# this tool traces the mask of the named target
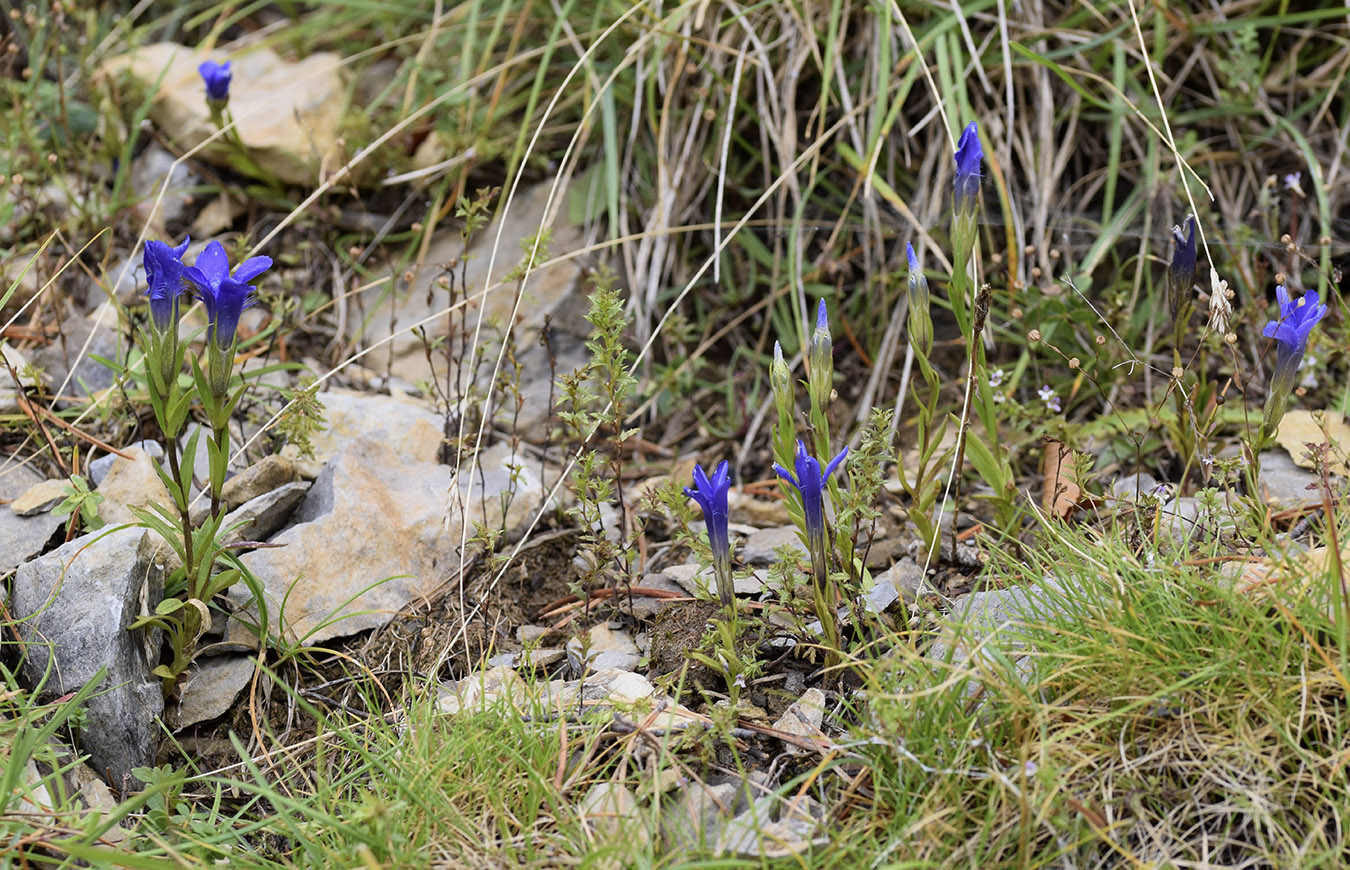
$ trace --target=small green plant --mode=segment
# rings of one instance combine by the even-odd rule
[[[591,309],[586,317],[594,330],[587,345],[592,357],[586,365],[559,380],[564,403],[558,415],[576,441],[577,462],[567,484],[578,502],[569,512],[583,528],[581,543],[587,568],[578,582],[577,594],[588,602],[591,590],[609,574],[617,592],[619,578],[629,582],[637,554],[634,546],[619,535],[606,534],[602,506],[617,494],[619,505],[619,528],[626,528],[626,510],[621,487],[622,457],[627,443],[638,431],[624,427],[628,403],[637,382],[628,370],[629,353],[623,342],[624,306],[612,272],[603,266],[592,275]],[[604,437],[604,456],[593,445],[598,435]]]
[[[82,475],[72,475],[65,489],[66,499],[51,510],[53,516],[70,516],[72,525],[79,521],[87,529],[93,530],[101,528],[105,522],[99,517],[99,505],[106,499],[103,495],[90,489],[86,480]]]
[[[153,668],[167,696],[173,692],[193,658],[200,637],[210,624],[210,601],[247,573],[216,539],[226,512],[222,494],[229,455],[228,423],[246,388],[233,373],[239,316],[251,302],[254,281],[272,265],[269,257],[248,258],[232,272],[220,242],[209,243],[190,268],[181,261],[189,242],[173,247],[159,241],[147,242],[144,256],[149,287],[151,321],[141,334],[150,400],[165,443],[170,472],[155,466],[173,501],[172,507],[157,504],[135,510],[140,523],[158,533],[173,548],[180,564],[166,581],[166,597],[152,614],[137,619],[132,628],[161,628],[173,649],[171,661]],[[193,287],[205,306],[208,319],[205,368],[197,357],[190,360],[193,376],[185,388],[181,377],[188,344],[179,337],[179,300],[186,288]],[[207,441],[210,510],[200,525],[191,518],[195,460],[203,430],[199,427],[182,443],[193,407],[200,407],[212,430]]]

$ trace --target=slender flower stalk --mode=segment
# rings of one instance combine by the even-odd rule
[[[1261,442],[1262,446],[1273,439],[1295,386],[1296,375],[1306,349],[1311,331],[1327,312],[1327,305],[1320,303],[1319,293],[1312,290],[1296,300],[1292,299],[1286,287],[1280,284],[1276,289],[1280,313],[1278,319],[1267,323],[1262,335],[1277,340],[1276,364],[1271,379],[1264,411]]]
[[[729,516],[728,495],[730,485],[727,460],[722,460],[710,478],[700,464],[696,465],[693,472],[694,487],[683,489],[686,495],[698,502],[702,510],[707,530],[719,598],[723,609],[734,611],[734,582],[731,566],[731,549],[728,527]]]
[[[804,443],[798,440],[794,462],[796,475],[775,462],[774,469],[779,477],[791,484],[801,494],[808,547],[811,555],[817,588],[824,587],[828,579],[826,556],[828,546],[824,513],[824,490],[830,475],[845,461],[849,447],[844,447],[822,470],[819,461],[809,454]]]

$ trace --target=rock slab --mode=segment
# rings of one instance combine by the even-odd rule
[[[11,608],[28,651],[20,670],[26,682],[46,695],[61,695],[79,690],[97,679],[98,690],[86,703],[88,721],[78,736],[92,768],[117,788],[133,782],[132,768],[153,765],[160,732],[156,721],[164,710],[160,683],[149,674],[158,660],[158,637],[127,630],[138,615],[154,611],[163,593],[164,569],[153,557],[158,541],[144,528],[129,528],[81,537],[21,567],[15,574]]]
[[[60,517],[54,517],[49,513],[40,513],[30,516],[20,516],[6,506],[0,506],[0,575],[9,572],[40,552],[65,520]],[[30,467],[21,465],[0,463],[0,500],[7,501],[19,498],[33,487],[42,483],[44,479],[42,475]]]

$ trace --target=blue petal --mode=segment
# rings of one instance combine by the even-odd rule
[[[273,260],[265,255],[246,259],[236,270],[233,277],[238,281],[246,283],[251,283],[253,279],[260,275],[272,266]]]
[[[219,241],[212,240],[197,257],[194,264],[194,268],[211,288],[217,288],[223,280],[229,276],[230,272],[227,254]]]
[[[846,445],[830,462],[826,467],[823,473],[823,479],[828,480],[833,471],[846,459],[849,449]]]
[[[971,122],[963,131],[959,140],[955,157],[958,175],[979,177],[983,153],[982,146],[980,141],[976,122]]]

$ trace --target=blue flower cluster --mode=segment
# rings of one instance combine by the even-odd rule
[[[243,310],[253,304],[254,283],[272,264],[272,259],[265,256],[248,258],[231,273],[227,254],[219,241],[211,241],[198,256],[193,266],[186,266],[181,259],[191,241],[187,239],[175,248],[161,241],[146,242],[143,260],[146,270],[151,313],[155,328],[162,333],[176,329],[179,296],[186,290],[195,290],[206,310],[211,340],[222,350],[228,350],[235,342],[238,322]]]

